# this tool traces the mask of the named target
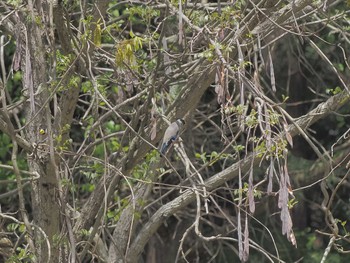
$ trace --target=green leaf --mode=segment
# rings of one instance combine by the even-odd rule
[[[24,224],[21,224],[19,227],[19,231],[22,233],[24,233],[26,230],[26,228]]]
[[[19,224],[15,223],[12,223],[8,224],[6,228],[7,228],[8,231],[12,232],[16,230],[19,226]]]
[[[99,23],[98,22],[95,28],[94,35],[94,39],[93,41],[96,47],[100,47],[101,45],[101,27]]]

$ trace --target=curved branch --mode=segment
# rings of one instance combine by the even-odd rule
[[[32,151],[32,147],[29,142],[19,135],[17,133],[15,136],[9,127],[9,124],[4,121],[4,120],[0,118],[0,130],[6,134],[11,137],[14,136],[14,140],[18,143],[18,145],[26,151],[26,152],[31,153]],[[10,125],[12,125],[11,123]]]
[[[166,219],[180,210],[184,208],[195,200],[196,194],[193,190],[189,189],[175,199],[159,208],[149,220],[142,228],[129,249],[127,257],[129,262],[136,262],[143,250],[149,239],[157,230]],[[288,128],[289,133],[293,136],[297,135],[299,131],[299,128],[305,129],[317,121],[325,117],[350,101],[350,97],[346,91],[340,93],[331,97],[325,102],[321,103],[312,111],[296,120],[295,124],[291,124]],[[206,180],[204,184],[206,189],[210,191],[214,189],[228,181],[238,177],[239,171],[243,173],[247,171],[251,167],[251,163],[258,164],[261,160],[261,158],[252,153],[244,159]],[[283,133],[276,136],[284,136]]]

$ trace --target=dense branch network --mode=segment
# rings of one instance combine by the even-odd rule
[[[180,216],[194,222],[183,234],[177,257],[182,253],[186,237],[193,230],[201,240],[226,240],[238,242],[239,259],[246,261],[249,255],[249,246],[255,248],[266,256],[280,258],[256,244],[249,236],[248,218],[254,218],[256,193],[268,182],[266,194],[278,194],[282,232],[292,244],[296,245],[289,210],[290,199],[293,195],[287,167],[288,144],[293,147],[293,137],[301,134],[326,166],[330,162],[306,132],[308,128],[349,102],[347,77],[315,43],[317,25],[338,29],[337,21],[343,18],[338,14],[326,19],[316,2],[309,0],[299,0],[284,3],[272,0],[263,1],[203,3],[187,1],[122,1],[115,3],[100,0],[91,5],[85,2],[77,4],[30,1],[20,6],[1,3],[0,25],[17,41],[1,42],[2,108],[0,114],[0,130],[11,138],[13,146],[12,169],[16,172],[18,188],[15,192],[24,202],[20,174],[24,172],[16,166],[21,152],[16,150],[17,145],[27,153],[29,170],[26,174],[32,176],[33,206],[39,211],[34,218],[38,231],[32,238],[44,237],[48,246],[41,245],[37,254],[44,260],[47,256],[67,258],[62,249],[52,246],[58,232],[70,241],[71,259],[83,261],[95,244],[102,260],[111,262],[121,259],[136,263],[149,242],[166,220],[190,208],[189,214]],[[298,119],[288,113],[288,98],[281,99],[293,79],[306,77],[292,74],[300,71],[300,64],[321,79],[320,75],[307,60],[315,53],[326,63],[343,87],[331,91],[335,94]],[[166,158],[161,159],[156,150],[169,121],[182,117],[186,119],[187,126],[183,137]],[[294,37],[303,44],[308,43],[314,52],[307,51],[298,57],[304,63],[288,58],[288,82],[281,84],[275,73],[288,52],[280,42],[289,36]],[[237,233],[237,239],[223,233],[207,237],[202,234],[202,223],[217,212],[230,224],[230,231]],[[323,184],[324,200],[322,207],[333,235],[338,235],[327,194]],[[24,93],[19,95],[13,90],[4,92],[9,80],[21,68],[23,72],[22,85],[12,82]],[[6,60],[3,47],[17,45],[12,62]],[[313,93],[320,94],[325,81],[321,80],[317,85],[308,84]],[[254,173],[266,159],[266,179]],[[220,202],[231,205],[236,213],[225,212]],[[57,211],[47,213],[53,200]],[[278,191],[272,192],[275,177],[278,184]],[[102,240],[103,233],[109,235],[111,240]],[[90,187],[87,192],[79,184]],[[328,0],[327,7],[336,3]],[[346,43],[348,35],[342,31]],[[31,223],[26,222],[28,232]]]

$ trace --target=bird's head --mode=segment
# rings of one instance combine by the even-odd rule
[[[177,125],[180,127],[181,127],[185,124],[185,120],[181,118],[180,118],[176,120]]]

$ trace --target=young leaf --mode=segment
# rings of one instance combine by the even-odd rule
[[[93,40],[96,47],[100,47],[101,45],[101,27],[99,23],[97,23],[94,31],[94,40]]]

